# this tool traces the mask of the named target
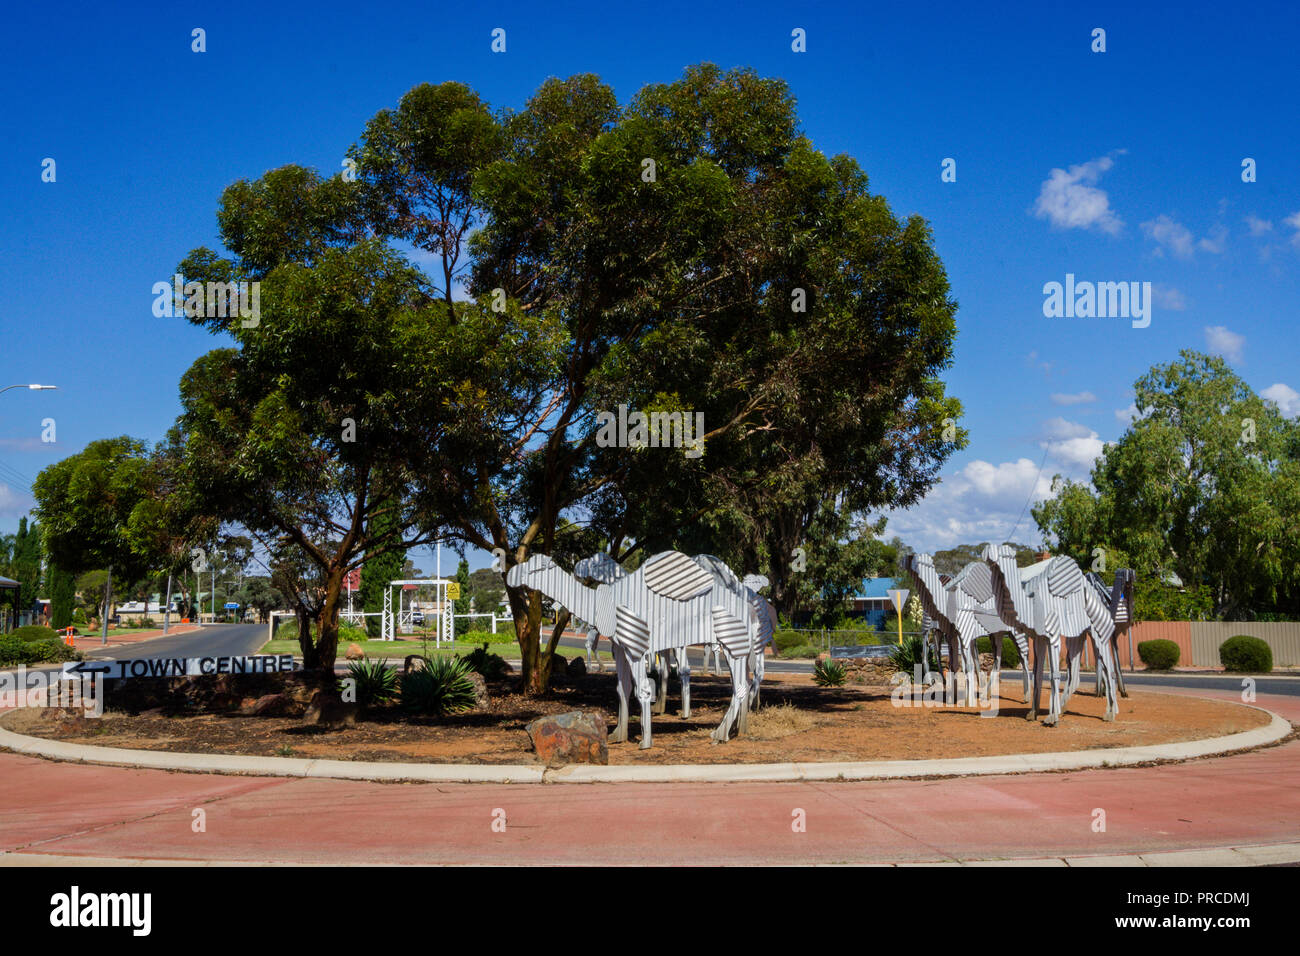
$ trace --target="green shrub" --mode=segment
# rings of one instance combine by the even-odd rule
[[[60,663],[81,660],[82,654],[58,640],[48,640],[44,641],[32,642],[27,646],[32,650],[34,657],[31,663],[45,663],[49,662]]]
[[[802,644],[786,648],[787,649],[778,651],[778,657],[782,659],[809,659],[816,658],[822,651],[822,649],[808,644]]]
[[[153,629],[158,627],[158,626],[154,619],[150,617],[143,617],[137,622],[136,626],[148,629]]]
[[[466,661],[458,657],[437,657],[432,659],[424,658],[425,667],[401,675],[400,689],[403,706],[413,711],[440,716],[465,710],[475,705],[477,699],[474,685],[469,678],[471,671]]]
[[[818,686],[832,686],[837,687],[843,685],[847,677],[847,671],[845,665],[840,662],[830,659],[818,660],[814,666],[813,680]]]
[[[507,665],[505,659],[499,655],[488,652],[488,644],[484,643],[481,647],[466,655],[461,656],[470,668],[478,673],[487,681],[496,681],[502,679],[505,675]]]
[[[1271,649],[1265,641],[1253,636],[1239,635],[1230,638],[1219,647],[1220,660],[1225,669],[1230,672],[1259,673],[1271,672],[1273,664]]]
[[[372,661],[366,660],[350,662],[348,666],[349,677],[354,683],[357,703],[362,706],[370,706],[390,701],[396,697],[398,690],[398,671],[394,668],[388,667],[382,659]]]
[[[893,652],[890,658],[891,662],[897,671],[912,674],[916,666],[923,663],[924,657],[922,636],[916,635],[905,635],[902,642]],[[930,659],[929,666],[931,670],[938,670],[940,665],[936,652],[932,645],[929,654]]]
[[[338,639],[340,644],[351,643],[360,643],[369,639],[368,632],[363,628],[345,624],[341,624],[339,628],[339,635]],[[296,623],[295,625],[295,637],[296,635]]]
[[[27,642],[50,640],[58,641],[59,637],[58,633],[51,628],[39,625],[30,625],[16,628],[10,635],[16,639]]]
[[[1003,635],[1002,640],[1002,666],[1009,668],[1018,668],[1021,662],[1017,645],[1011,637]],[[977,638],[976,647],[978,654],[993,654],[992,640],[989,636]]]
[[[1163,639],[1158,639],[1140,642],[1137,646],[1138,655],[1149,670],[1171,670],[1180,660],[1180,649],[1177,643],[1171,640]]]
[[[74,610],[72,618],[72,624],[84,626],[87,624],[87,620],[86,613],[84,608],[78,608]]]
[[[296,619],[292,618],[280,618],[273,632],[273,639],[278,640],[283,640],[298,641],[298,627]]]
[[[773,636],[773,643],[777,653],[790,649],[806,645],[808,636],[805,632],[789,630],[776,630]]]
[[[82,660],[81,654],[57,640],[24,641],[13,634],[0,637],[0,666],[26,665],[51,662],[55,663]]]

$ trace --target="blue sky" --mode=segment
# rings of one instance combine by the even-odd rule
[[[802,126],[820,150],[854,155],[898,214],[926,217],[961,309],[949,391],[963,400],[972,440],[922,506],[891,517],[889,530],[924,551],[1009,535],[1028,498],[1042,494],[1056,472],[1082,477],[1103,445],[1122,434],[1136,377],[1186,347],[1219,352],[1253,387],[1300,415],[1296,325],[1300,270],[1300,84],[1294,82],[1300,20],[1288,5],[1175,4],[1135,11],[1122,4],[1013,4],[992,15],[960,5],[610,3],[425,4],[157,4],[85,9],[56,3],[10,8],[0,40],[7,100],[0,163],[0,279],[8,300],[0,324],[0,386],[32,381],[57,384],[59,391],[0,394],[0,531],[11,531],[32,502],[26,483],[47,465],[100,438],[124,433],[157,441],[176,416],[178,378],[200,353],[221,343],[183,320],[153,318],[151,290],[193,246],[217,244],[214,210],[225,185],[293,161],[333,173],[368,118],[420,82],[463,81],[496,106],[519,107],[547,76],[595,71],[625,100],[646,83],[673,80],[689,64],[707,60],[786,79],[798,101]],[[1069,274],[1088,281],[1153,283],[1153,321],[1139,330],[1125,318],[1045,318],[1043,286]],[[1037,531],[1026,513],[1014,537],[1037,544]],[[508,31],[504,55],[489,50],[494,27]],[[194,27],[206,30],[207,53],[190,52]],[[792,29],[806,30],[807,53],[791,51]],[[941,182],[941,161],[956,159],[956,182]],[[1257,182],[1241,181],[1245,157],[1256,160]],[[1106,29],[1106,53],[1090,50],[1096,27]],[[42,182],[42,160],[56,161],[56,182]],[[56,442],[41,441],[45,418],[55,419]]]

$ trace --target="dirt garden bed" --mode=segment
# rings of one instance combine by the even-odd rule
[[[708,739],[725,710],[730,691],[725,678],[692,677],[692,718],[680,719],[676,683],[672,684],[668,714],[654,717],[652,750],[638,749],[639,720],[630,721],[631,742],[609,746],[610,764],[755,763],[915,759],[1081,750],[1195,740],[1251,730],[1269,723],[1263,712],[1235,704],[1138,691],[1122,702],[1119,720],[1103,722],[1104,700],[1092,696],[1090,681],[1075,695],[1057,728],[1027,721],[1018,681],[1005,685],[996,717],[981,716],[974,708],[893,707],[888,686],[851,684],[839,689],[818,688],[807,675],[769,675],[763,687],[763,708],[751,716],[751,734],[720,745]],[[355,726],[331,730],[305,725],[300,718],[251,716],[234,713],[169,716],[154,712],[131,715],[110,710],[99,718],[80,717],[74,712],[22,708],[1,717],[0,725],[11,731],[63,741],[113,747],[186,752],[435,763],[537,764],[524,724],[538,716],[578,709],[604,712],[612,729],[617,706],[612,674],[590,674],[559,686],[542,701],[517,694],[510,683],[496,684],[486,710],[438,719],[411,717],[393,708],[362,711]]]

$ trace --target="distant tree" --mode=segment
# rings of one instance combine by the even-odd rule
[[[57,629],[71,626],[75,600],[75,576],[49,563],[46,571],[46,577],[51,603],[51,626]]]
[[[139,525],[138,508],[147,508],[153,492],[154,473],[143,442],[125,436],[92,442],[82,451],[40,471],[33,487],[46,552],[53,563],[73,574],[105,567],[110,578],[116,574],[123,582],[134,582],[150,569],[153,557],[140,548],[139,538],[132,531],[133,516]],[[106,581],[102,614],[109,615],[111,593]]]
[[[1060,550],[1090,567],[1101,559],[1109,571],[1125,563],[1150,582],[1148,613],[1186,612],[1193,615],[1202,604],[1198,588],[1208,587],[1214,616],[1300,615],[1300,422],[1282,417],[1275,404],[1261,398],[1218,357],[1184,350],[1175,362],[1154,366],[1134,384],[1137,416],[1117,442],[1106,447],[1092,471],[1090,484],[1055,478],[1052,496],[1032,509],[1040,529]],[[1182,588],[1168,585],[1169,571],[1176,573]]]

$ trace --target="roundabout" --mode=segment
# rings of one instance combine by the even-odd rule
[[[849,863],[955,863],[1002,860],[1112,864],[1293,862],[1300,814],[1300,743],[1290,733],[1256,749],[1177,762],[1036,773],[1009,764],[981,775],[912,779],[811,779],[590,783],[583,786],[441,782],[423,786],[333,777],[317,772],[283,776],[275,766],[190,766],[201,773],[65,762],[86,758],[68,751],[60,760],[13,752],[0,754],[0,769],[11,783],[0,798],[0,862],[13,863],[68,862],[68,858],[187,863],[461,863],[658,864]],[[1300,701],[1264,694],[1256,704],[1269,712],[1274,734],[1300,717]],[[1236,701],[1232,693],[1179,690],[1179,698]],[[129,759],[169,760],[178,755],[153,752]],[[205,832],[191,827],[197,809],[205,811]],[[1082,751],[1072,758],[1098,760],[1099,754]]]

